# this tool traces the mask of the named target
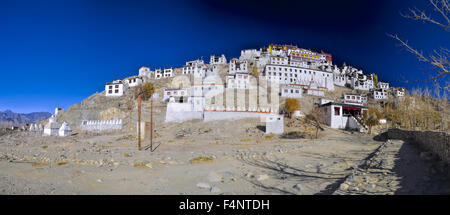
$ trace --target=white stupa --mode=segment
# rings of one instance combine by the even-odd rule
[[[49,136],[58,136],[59,126],[57,122],[57,118],[53,115],[49,118],[49,122],[45,125],[44,130],[44,135]]]
[[[65,121],[59,129],[59,136],[64,136],[62,137],[69,136],[70,136],[72,131],[68,124]]]

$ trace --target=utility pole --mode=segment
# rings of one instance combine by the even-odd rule
[[[139,93],[138,98],[138,150],[141,150],[141,93]]]
[[[153,110],[153,94],[150,99],[151,100],[151,104],[150,119],[150,146],[151,152],[153,152],[152,141],[153,137],[152,133],[153,135],[153,124],[152,120]]]

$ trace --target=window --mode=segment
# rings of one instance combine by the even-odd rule
[[[108,93],[111,94],[112,94],[112,90],[109,90]]]
[[[112,89],[112,86],[109,86],[109,89]]]
[[[334,107],[334,114],[335,116],[339,116],[340,114],[340,107]]]
[[[115,93],[119,93],[119,90],[117,89],[116,88]]]
[[[119,85],[115,85],[115,88],[119,88]]]

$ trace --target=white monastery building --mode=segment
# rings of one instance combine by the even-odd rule
[[[377,86],[379,89],[388,90],[389,88],[389,83],[385,82],[379,82],[378,81]]]
[[[172,97],[177,98],[181,97],[185,97],[189,96],[188,91],[187,89],[164,89],[163,101],[165,101],[170,98]]]
[[[363,105],[367,103],[367,98],[368,97],[357,94],[345,94],[343,95],[344,99],[344,103],[347,104],[359,105]]]
[[[129,87],[135,87],[139,86],[143,83],[143,79],[141,77],[137,76],[132,76],[134,77],[130,77],[125,79],[125,83],[128,84]]]
[[[227,62],[225,55],[222,54],[220,57],[217,57],[213,55],[210,58],[210,65],[224,64],[228,63]]]
[[[372,97],[376,100],[378,100],[387,99],[388,95],[387,96],[387,91],[386,91],[383,89],[379,90],[374,90],[372,93]]]
[[[282,87],[281,90],[281,97],[294,98],[301,98],[302,96],[303,89],[298,87]]]
[[[163,77],[163,73],[162,69],[156,69],[154,73],[155,79],[161,79]]]
[[[168,68],[164,69],[163,73],[163,77],[165,78],[174,77],[174,72],[173,68]]]
[[[367,107],[359,105],[355,105],[342,103],[329,102],[319,106],[323,113],[322,113],[325,119],[326,124],[333,128],[340,129],[351,129],[361,131],[365,128],[362,126],[358,119],[360,119],[364,111],[366,111]]]
[[[140,68],[139,71],[139,76],[142,77],[147,77],[149,79],[153,78],[152,77],[152,70],[151,72],[149,67],[147,67],[144,66]]]
[[[105,86],[105,95],[108,96],[122,96],[126,90],[127,89],[127,85],[124,84],[122,80],[119,79],[112,82],[107,83]]]
[[[234,58],[230,61],[229,66],[229,74],[244,73],[248,73],[248,61],[246,60],[241,61],[235,58]]]

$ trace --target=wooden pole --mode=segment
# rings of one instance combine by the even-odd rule
[[[138,150],[141,150],[141,94],[139,94],[138,97]]]

